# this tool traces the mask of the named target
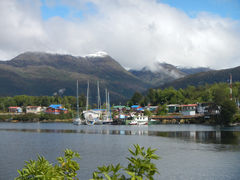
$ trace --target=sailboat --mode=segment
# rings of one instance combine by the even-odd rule
[[[87,125],[101,125],[102,123],[102,121],[100,117],[101,117],[101,101],[100,97],[99,82],[97,82],[97,86],[98,100],[97,98],[98,104],[98,108],[97,112],[96,110],[88,110],[88,103],[89,87],[89,83],[88,81],[87,96],[86,107],[86,111],[84,115],[86,121],[85,121]]]
[[[87,89],[87,93],[86,106],[86,110],[84,114],[85,120],[85,124],[88,125],[94,125],[95,123],[95,119],[97,119],[93,116],[95,116],[95,113],[90,110],[88,110],[89,98],[89,82],[88,80]]]
[[[106,116],[105,117],[107,118],[103,119],[102,123],[105,124],[111,124],[113,121],[111,116],[110,107],[110,102],[109,91],[108,93],[107,89],[105,89],[106,97]]]
[[[73,118],[73,124],[76,125],[81,125],[82,123],[82,121],[79,115],[79,106],[78,91],[78,79],[77,82],[77,90],[76,94],[77,102],[77,111],[76,116],[77,117]]]

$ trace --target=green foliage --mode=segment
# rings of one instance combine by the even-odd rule
[[[240,114],[235,114],[234,119],[235,120],[232,122],[236,123],[234,122],[239,123],[240,123]]]
[[[68,109],[74,109],[75,111],[76,105],[76,97],[70,96],[66,96],[62,97],[58,96],[36,96],[18,95],[20,96],[8,97],[0,97],[0,111],[5,112],[6,112],[8,111],[8,107],[13,106],[19,106],[24,108],[27,106],[43,106],[47,107],[52,104],[61,104]],[[79,96],[79,106],[85,108],[86,99],[84,95],[83,94]]]
[[[135,93],[131,99],[131,102],[135,104],[145,104],[146,106],[146,102],[151,103],[149,104],[153,105],[176,104],[186,104],[197,103],[212,102],[218,105],[222,104],[224,100],[229,99],[229,85],[226,83],[217,83],[210,85],[208,84],[196,86],[188,86],[184,89],[179,89],[177,90],[172,87],[167,88],[163,89],[149,89],[145,96],[137,92]],[[240,82],[237,82],[233,83],[233,97],[236,99],[240,100]]]
[[[221,110],[220,115],[221,113],[222,123],[224,124],[228,124],[233,122],[234,120],[234,115],[237,111],[237,108],[235,102],[234,102],[230,100],[226,100],[224,101],[223,101],[221,106]]]
[[[129,162],[128,166],[124,167],[119,164],[115,166],[111,164],[112,165],[98,167],[98,171],[93,172],[93,178],[90,180],[141,180],[146,179],[153,180],[154,174],[159,174],[158,170],[156,166],[151,160],[158,160],[159,156],[155,154],[156,149],[152,149],[150,148],[146,149],[138,145],[134,145],[135,150],[128,149],[132,156],[127,158]],[[65,149],[64,157],[58,157],[57,159],[58,163],[54,166],[42,156],[38,156],[38,160],[34,160],[26,161],[23,169],[18,171],[19,176],[14,179],[17,180],[73,180],[78,180],[76,171],[80,169],[79,165],[73,158],[80,158],[79,154],[69,149]]]
[[[93,176],[92,180],[101,180],[105,179],[110,180],[141,180],[146,179],[153,180],[153,178],[155,174],[159,174],[158,169],[157,169],[155,164],[150,161],[153,160],[158,160],[159,158],[160,157],[153,153],[155,153],[156,149],[154,149],[148,148],[147,151],[144,147],[140,147],[139,145],[134,145],[135,150],[129,149],[129,151],[132,156],[127,158],[129,162],[128,166],[124,168],[119,164],[118,163],[115,167],[114,165],[104,166],[98,167],[98,171],[93,172]],[[121,172],[124,170],[125,174]]]
[[[150,111],[146,109],[144,111],[144,115],[150,117],[152,115],[151,111]]]
[[[42,156],[38,156],[38,160],[34,160],[26,161],[25,167],[21,170],[18,170],[19,176],[14,179],[16,180],[45,180],[70,180],[74,179],[77,180],[78,178],[76,177],[77,175],[76,171],[80,169],[79,164],[74,160],[72,159],[76,158],[80,158],[79,154],[76,152],[71,151],[73,150],[66,149],[65,152],[64,157],[61,157],[57,158],[58,162],[59,163],[54,166]]]
[[[135,92],[131,99],[132,103],[135,104],[139,104],[143,97],[143,95],[141,93],[137,92]]]
[[[168,111],[167,112],[167,108],[166,104],[165,104],[161,106],[159,105],[157,109],[157,115],[166,115]]]

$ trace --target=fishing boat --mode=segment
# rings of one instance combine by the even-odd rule
[[[130,121],[129,125],[148,125],[148,116],[143,116],[137,115],[139,116],[135,116],[134,115],[133,120]]]
[[[73,124],[76,125],[81,125],[82,123],[82,121],[79,115],[79,106],[78,91],[78,79],[77,82],[77,90],[76,94],[77,102],[77,109],[76,116],[77,117],[73,118]]]

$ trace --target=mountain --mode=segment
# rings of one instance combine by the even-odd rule
[[[188,67],[190,68],[184,67],[178,67],[178,71],[179,70],[184,73],[188,75],[193,74],[200,73],[201,72],[205,72],[213,70],[214,69],[211,69],[207,67],[200,67],[194,68]]]
[[[179,78],[183,77],[187,74],[178,69],[177,67],[170,64],[164,63],[156,63],[155,62],[154,67],[145,67],[140,70],[136,70],[130,69],[129,72],[130,72],[139,78],[146,82],[150,83],[155,86],[156,85],[161,85],[167,82],[172,81]]]
[[[131,97],[135,91],[143,91],[150,87],[150,84],[144,83],[139,79],[127,71],[117,62],[111,57],[104,52],[100,52],[83,57],[77,57],[69,55],[52,54],[40,52],[26,52],[8,61],[0,61],[0,95],[18,95],[22,94],[31,95],[52,95],[60,89],[65,89],[64,95],[75,95],[76,91],[75,83],[78,78],[79,82],[79,92],[86,94],[87,80],[90,80],[90,101],[95,102],[97,90],[96,86],[97,80],[100,82],[100,87],[102,99],[106,88],[110,91],[110,97],[112,101],[116,101],[120,100],[123,101]]]
[[[228,83],[230,74],[232,74],[233,79],[233,83],[235,81],[240,81],[240,66],[237,67],[228,69],[216,70],[208,71],[190,75],[184,77],[165,84],[159,87],[164,88],[169,87],[171,86],[177,89],[187,87],[188,85],[199,86],[197,85],[211,84],[215,83],[224,82]]]

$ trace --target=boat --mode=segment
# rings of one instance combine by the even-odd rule
[[[73,118],[73,124],[76,125],[81,125],[82,123],[82,121],[79,115],[79,106],[78,91],[78,79],[77,82],[77,88],[76,92],[77,104],[77,109],[76,116],[77,117]]]
[[[84,112],[85,122],[86,125],[100,125],[102,124],[102,120],[100,120],[100,117],[101,113],[99,111],[94,110],[88,110],[88,106],[89,102],[88,100],[89,96],[89,83],[88,81],[87,92],[86,108],[86,111]],[[98,81],[97,83],[98,89],[97,87],[98,95],[98,110],[101,108],[100,96],[99,83]]]
[[[139,116],[135,116],[134,115],[133,120],[130,121],[129,125],[148,125],[148,116],[143,116],[137,115]]]
[[[105,89],[106,95],[106,113],[105,117],[102,121],[103,124],[112,124],[113,122],[111,115],[110,106],[111,108],[110,104],[110,100],[109,93],[107,90],[108,89]]]

